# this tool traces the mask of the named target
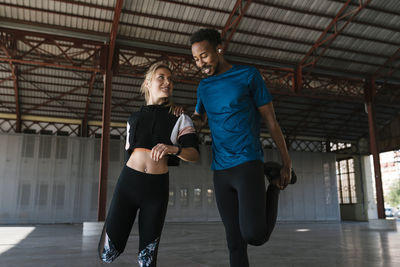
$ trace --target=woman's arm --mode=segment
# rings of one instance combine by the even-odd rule
[[[163,157],[167,155],[175,155],[177,154],[179,150],[179,146],[162,144],[160,143],[153,147],[151,151],[151,157],[154,161],[158,161]],[[198,160],[199,154],[198,150],[192,147],[184,147],[186,148],[181,148],[181,152],[177,156],[183,160],[191,162],[194,162]]]

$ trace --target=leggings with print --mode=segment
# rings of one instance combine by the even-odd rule
[[[278,207],[278,202],[280,190],[274,185],[269,185],[266,191],[263,162],[256,160],[250,161],[228,169],[214,171],[214,185],[217,205],[225,228],[227,241],[230,257],[230,263],[231,267],[244,267],[249,266],[247,251],[247,244],[256,245],[261,245],[268,241],[276,223]]]
[[[104,226],[98,247],[101,260],[105,262],[111,262],[121,254],[124,250],[138,211],[139,211],[139,248],[138,261],[140,267],[152,267],[156,266],[158,247],[166,213],[168,203],[169,181],[169,174],[149,174],[140,172],[124,166],[117,183]]]

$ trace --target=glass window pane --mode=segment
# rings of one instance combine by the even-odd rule
[[[214,193],[212,189],[207,189],[207,202],[208,206],[214,205]]]
[[[201,189],[199,188],[195,188],[194,191],[194,207],[197,207],[198,208],[202,206]]]
[[[183,207],[188,207],[189,203],[188,194],[188,189],[184,188],[183,188],[181,189],[180,190],[180,206]]]
[[[175,194],[174,190],[170,191],[169,192],[169,197],[168,206],[174,206],[175,204]]]

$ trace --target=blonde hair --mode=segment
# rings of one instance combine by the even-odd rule
[[[170,71],[172,75],[172,71],[168,64],[161,62],[156,62],[150,66],[145,75],[145,78],[141,86],[140,91],[144,96],[145,98],[146,104],[149,102],[150,96],[149,88],[147,87],[146,83],[150,83],[156,71],[161,68],[164,68]],[[172,101],[170,98],[166,98],[167,105],[172,107]]]

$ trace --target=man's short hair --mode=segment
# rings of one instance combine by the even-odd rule
[[[200,29],[192,34],[190,39],[191,45],[198,42],[205,41],[205,40],[209,42],[212,46],[215,50],[217,46],[218,45],[222,44],[221,36],[219,32],[217,30],[213,29]]]

